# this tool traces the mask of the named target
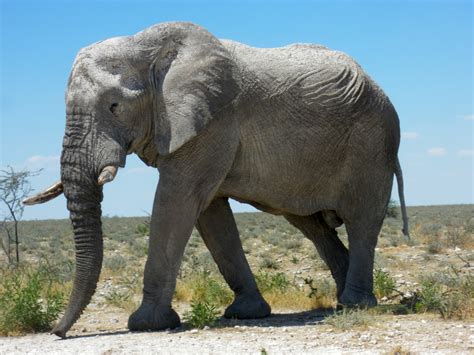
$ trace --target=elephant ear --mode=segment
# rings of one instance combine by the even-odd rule
[[[236,76],[235,66],[230,54],[218,39],[200,27],[188,24],[166,32],[162,39],[158,53],[155,53],[155,59],[150,69],[151,82],[154,90],[154,112],[155,144],[160,155],[166,155],[172,153],[197,135],[211,123],[223,109],[230,108],[239,91]]]

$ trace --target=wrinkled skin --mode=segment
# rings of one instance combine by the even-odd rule
[[[136,153],[147,165],[158,168],[160,175],[152,212],[148,257],[145,268],[142,305],[129,317],[128,327],[132,330],[158,330],[179,326],[180,320],[171,303],[181,259],[192,230],[196,226],[229,286],[235,293],[235,299],[225,312],[226,317],[247,318],[266,317],[271,309],[260,294],[244,254],[235,223],[228,201],[229,197],[248,203],[263,211],[283,216],[313,242],[330,269],[336,283],[339,304],[375,306],[372,275],[375,247],[390,196],[394,173],[401,179],[397,155],[399,143],[399,120],[388,98],[350,57],[323,47],[303,44],[271,49],[258,49],[230,41],[220,41],[200,27],[186,23],[167,23],[151,27],[133,36],[114,38],[94,44],[80,51],[74,63],[67,89],[67,121],[61,160],[61,178],[75,234],[77,266],[73,289],[65,315],[53,332],[63,337],[85,308],[95,290],[101,267],[102,253],[101,209],[102,187],[97,181],[104,167],[124,167],[126,154]],[[344,222],[348,232],[349,250],[342,244],[335,229]]]

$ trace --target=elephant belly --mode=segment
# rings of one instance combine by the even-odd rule
[[[289,144],[287,137],[281,137],[272,144],[265,146],[253,147],[247,151],[243,148],[238,152],[234,165],[218,191],[219,195],[233,198],[240,202],[248,203],[260,210],[274,214],[280,214],[289,213],[297,215],[309,215],[324,209],[336,209],[343,186],[344,179],[340,176],[343,171],[343,158],[334,160],[334,155],[331,156],[329,147],[318,147],[314,139],[306,144]],[[338,149],[332,149],[333,154]],[[260,144],[264,141],[261,137]]]

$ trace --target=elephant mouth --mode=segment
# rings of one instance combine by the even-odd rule
[[[34,205],[44,203],[49,201],[61,195],[64,191],[64,187],[62,181],[59,180],[49,187],[35,195],[27,198],[21,202],[25,205]],[[97,180],[97,184],[100,186],[106,185],[105,184],[114,180],[117,174],[118,168],[114,165],[108,165],[102,168]]]

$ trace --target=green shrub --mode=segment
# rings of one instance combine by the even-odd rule
[[[136,228],[136,232],[142,237],[149,236],[149,223],[140,223],[142,224],[138,224]]]
[[[212,304],[205,301],[192,301],[190,310],[184,313],[184,320],[189,323],[192,327],[202,329],[206,326],[213,326],[219,317],[219,313],[216,309],[216,306]]]
[[[291,285],[291,283],[285,274],[281,272],[275,273],[269,273],[261,270],[259,273],[254,275],[258,287],[261,293],[265,293],[273,291],[285,292]]]
[[[453,268],[450,272],[443,274],[435,274],[424,278],[421,283],[421,289],[414,292],[412,296],[401,301],[410,307],[416,312],[438,312],[445,319],[449,319],[453,318],[464,319],[471,318],[474,314],[474,277],[471,275],[460,275],[458,271]]]
[[[179,282],[176,287],[175,298],[182,301],[187,301],[191,300],[195,302],[201,302],[223,306],[227,305],[233,301],[233,293],[223,281],[216,278],[209,271],[202,271],[188,276]]]
[[[421,283],[420,299],[415,306],[415,310],[418,312],[432,311],[436,311],[442,309],[444,304],[442,290],[441,285],[437,283],[432,280],[426,280]]]
[[[1,271],[0,295],[0,334],[9,334],[31,332],[42,332],[52,329],[52,324],[62,310],[64,305],[64,292],[57,287],[59,286],[48,268],[44,266],[41,266],[37,269],[26,267],[21,267],[11,270],[5,270]]]
[[[396,289],[396,283],[394,279],[390,276],[388,272],[381,270],[383,269],[376,268],[374,271],[374,290],[375,296],[379,299],[386,297],[390,297]]]

